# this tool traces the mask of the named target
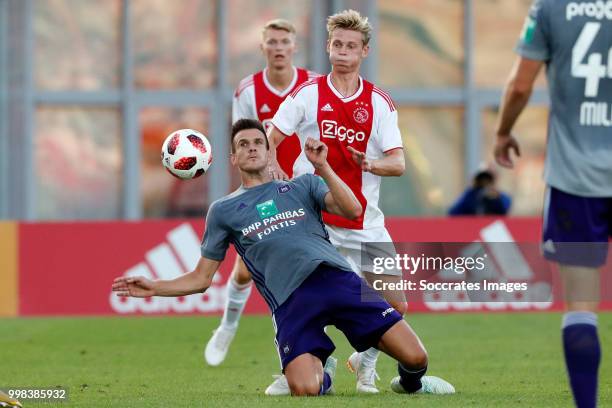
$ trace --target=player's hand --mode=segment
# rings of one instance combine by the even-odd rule
[[[514,164],[513,160],[511,156],[511,151],[513,151],[517,157],[520,157],[520,148],[518,143],[514,136],[510,135],[497,135],[496,143],[494,149],[494,156],[497,163],[501,166],[507,168],[513,168]]]
[[[495,188],[491,186],[489,186],[484,189],[484,196],[487,198],[491,199],[495,199],[499,198],[500,194],[498,190]]]
[[[304,147],[304,151],[307,158],[313,165],[317,169],[323,167],[327,162],[327,157],[328,149],[327,145],[319,140],[314,139],[309,137],[306,141]]]
[[[155,295],[154,283],[148,279],[140,276],[138,277],[120,277],[115,279],[112,286],[112,291],[117,293],[118,296],[127,297],[150,297]]]
[[[280,166],[276,160],[271,160],[269,164],[268,169],[270,177],[274,180],[288,180],[289,178],[287,174],[282,170]]]
[[[372,161],[365,156],[367,155],[363,152],[358,151],[352,147],[348,146],[350,147],[346,147],[351,154],[353,159],[360,167],[362,171],[367,172],[371,172],[372,168]]]

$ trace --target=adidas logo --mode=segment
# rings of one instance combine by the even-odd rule
[[[241,210],[248,207],[247,206],[245,203],[240,203],[237,209],[237,210]]]
[[[333,110],[332,106],[328,103],[324,105],[321,109],[321,111],[329,112],[333,112]]]
[[[266,104],[264,104],[260,109],[259,113],[267,113],[271,112],[271,111],[270,107]]]
[[[501,282],[530,282],[530,285],[537,285],[540,292],[538,298],[543,298],[546,293],[550,293],[549,301],[520,300],[516,298],[492,299],[473,299],[469,302],[464,301],[470,298],[466,292],[461,291],[457,293],[450,291],[444,293],[449,297],[441,298],[437,297],[432,293],[424,293],[423,300],[429,310],[436,311],[458,310],[462,311],[471,310],[543,310],[550,309],[552,305],[552,289],[549,282],[543,281],[533,281],[536,275],[524,256],[507,226],[503,221],[499,220],[486,226],[480,230],[479,237],[460,251],[461,256],[473,258],[482,253],[484,245],[488,248],[485,268],[481,270],[479,275],[477,270],[471,271],[471,278],[475,280],[486,279],[490,281],[497,280]],[[441,279],[448,281],[464,279],[464,276],[453,269],[442,269],[438,275]]]
[[[148,251],[144,255],[144,260],[125,271],[124,277],[143,276],[149,279],[173,279],[192,270],[200,259],[200,240],[190,223],[184,223],[166,233],[166,240]],[[141,298],[121,298],[111,292],[109,298],[111,307],[115,312],[123,314],[140,312],[145,313],[155,313],[172,312],[177,313],[210,312],[223,311],[225,302],[225,290],[220,284],[221,276],[217,273],[213,279],[213,285],[203,294],[198,294],[182,297],[154,297],[149,299]]]

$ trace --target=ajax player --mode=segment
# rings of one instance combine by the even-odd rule
[[[595,407],[597,403],[598,369],[601,357],[596,314],[599,296],[599,267],[605,263],[608,250],[608,240],[612,232],[612,1],[537,0],[532,6],[517,47],[519,57],[512,70],[502,100],[494,154],[499,165],[512,168],[511,150],[519,156],[519,144],[510,131],[529,99],[535,80],[544,64],[546,68],[551,103],[547,142],[547,153],[544,176],[547,186],[544,209],[543,247],[545,258],[558,263],[564,287],[567,310],[563,317],[562,336],[565,362],[576,407]]]
[[[350,266],[329,241],[321,216],[321,210],[352,220],[359,219],[363,212],[360,202],[327,162],[328,146],[320,140],[308,139],[304,142],[305,157],[324,181],[311,174],[306,174],[289,181],[272,180],[268,170],[270,147],[262,125],[257,120],[241,119],[232,126],[232,164],[240,169],[242,185],[238,190],[214,202],[208,211],[200,259],[194,271],[172,280],[151,281],[143,277],[121,277],[114,280],[113,290],[121,296],[180,296],[203,292],[208,288],[231,242],[242,257],[252,275],[258,290],[270,308],[276,333],[275,342],[291,394],[316,396],[330,392],[335,368],[335,359],[329,357],[336,347],[323,329],[328,325],[335,325],[360,352],[374,345],[398,361],[398,375],[392,382],[391,388],[398,393],[454,394],[454,387],[438,377],[424,376],[427,366],[427,353],[418,337],[397,311],[352,271]],[[362,302],[363,293],[375,298],[369,302]]]
[[[393,242],[384,225],[384,215],[378,206],[381,176],[399,176],[403,174],[405,165],[401,135],[397,123],[397,112],[389,95],[359,76],[360,64],[367,56],[372,28],[367,19],[354,10],[347,10],[329,17],[327,21],[328,39],[327,48],[332,69],[331,73],[301,85],[286,98],[273,119],[269,135],[272,159],[271,170],[274,178],[281,179],[288,177],[279,165],[274,147],[291,139],[299,139],[302,146],[310,136],[325,144],[328,149],[328,160],[335,172],[351,189],[364,209],[357,219],[350,220],[336,214],[323,213],[323,220],[327,225],[331,241],[347,259],[356,273],[368,279],[371,271],[364,270],[361,259],[361,243],[374,242]],[[372,348],[362,353],[355,353],[349,358],[348,367],[357,373],[357,388],[359,392],[378,393],[375,383],[376,375],[375,366],[379,350]],[[294,176],[317,171],[305,154],[301,153],[294,166]],[[385,298],[401,314],[405,313],[406,307],[403,294],[399,291],[384,293]],[[399,281],[401,270],[385,272]],[[282,376],[277,382],[283,382]]]
[[[270,20],[263,28],[261,48],[268,64],[264,70],[248,76],[241,81],[234,95],[232,109],[232,123],[242,118],[256,119],[267,125],[286,96],[300,85],[316,76],[315,73],[293,66],[293,56],[296,51],[296,28],[289,22],[282,19]],[[238,327],[239,320],[251,292],[251,277],[241,258],[237,257],[227,285],[227,299],[221,323],[207,344],[204,353],[206,362],[213,367],[221,364],[225,358]],[[291,177],[293,172],[293,165],[302,148],[296,137],[285,141],[278,146],[276,151],[281,169]]]

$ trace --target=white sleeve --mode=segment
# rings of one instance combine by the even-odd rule
[[[255,110],[254,105],[254,90],[252,86],[242,90],[239,94],[235,93],[232,101],[232,123],[236,122],[239,119],[245,118],[248,119],[258,119],[256,115],[254,114]]]
[[[392,104],[388,102],[383,98],[376,94],[376,104],[375,108],[378,116],[377,122],[377,143],[383,153],[398,148],[402,148],[403,144],[400,130],[398,126],[398,116],[397,111]]]
[[[300,123],[305,119],[305,105],[303,96],[304,92],[302,92],[297,94],[294,98],[289,95],[284,99],[272,120],[272,124],[281,132],[287,136],[293,135],[298,130]]]

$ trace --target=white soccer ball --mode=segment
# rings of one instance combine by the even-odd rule
[[[181,179],[191,179],[196,178],[206,173],[212,162],[212,152],[210,143],[205,136],[201,133],[192,129],[180,129],[170,134],[163,143],[161,155],[162,163],[168,172],[174,176]]]

